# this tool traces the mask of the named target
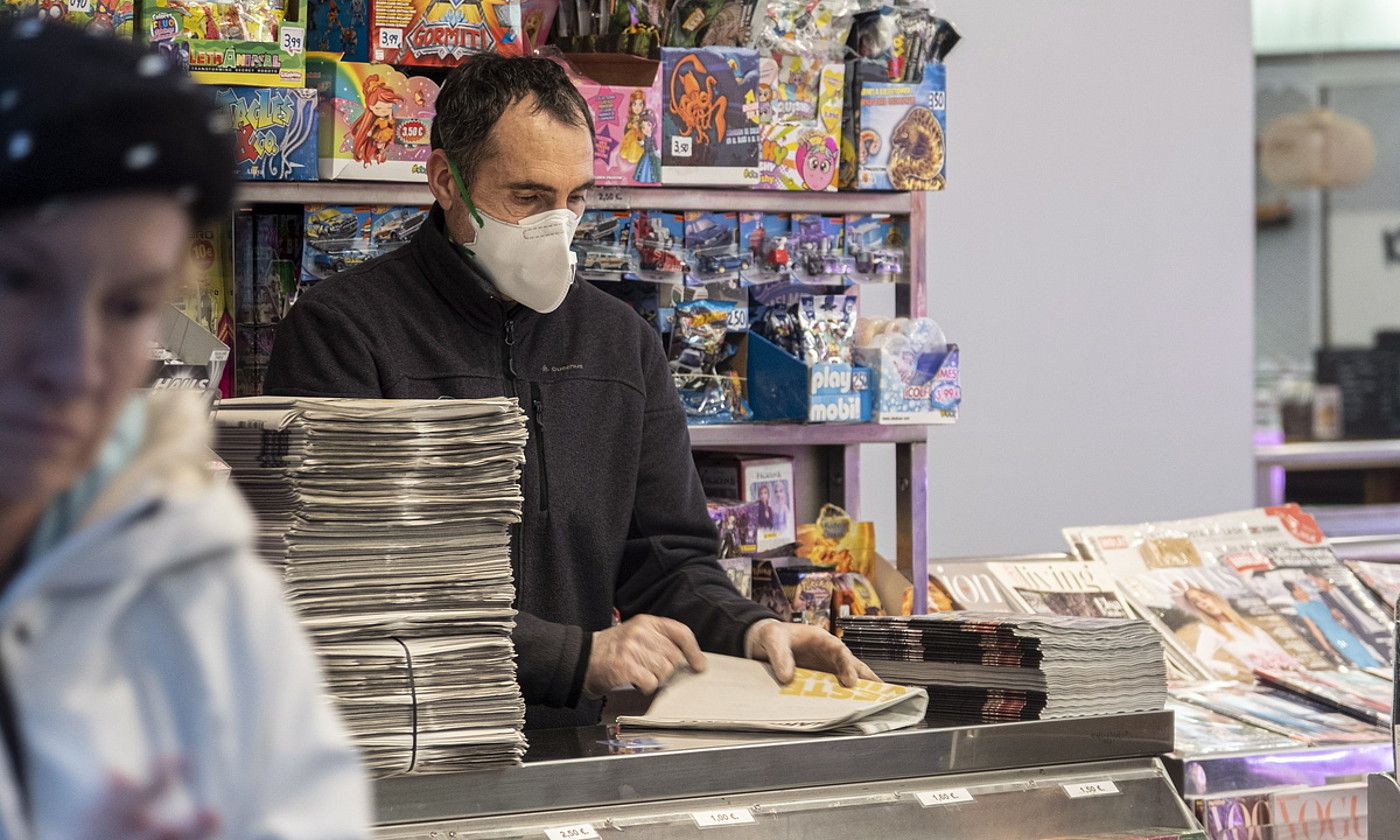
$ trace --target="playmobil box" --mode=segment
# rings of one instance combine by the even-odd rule
[[[143,0],[140,15],[142,37],[187,68],[195,80],[207,84],[305,88],[306,36],[306,0],[214,0],[210,2],[187,2],[183,0]]]
[[[757,183],[759,175],[760,107],[758,100],[758,54],[755,50],[729,47],[709,47],[696,49],[665,48],[661,49],[663,102],[665,114],[662,148],[663,183],[670,185],[750,186]]]
[[[771,101],[772,117],[762,126],[758,187],[765,189],[835,191],[837,187],[844,65],[832,64],[821,68],[819,92],[813,104],[801,99],[781,99],[775,94]]]
[[[59,21],[83,30],[96,33],[113,33],[120,36],[131,37],[134,32],[135,7],[134,0],[0,0],[0,20],[8,14],[39,14],[49,21]]]
[[[430,153],[430,134],[439,87],[426,77],[406,75],[386,65],[337,61],[332,54],[315,53],[308,62],[308,77],[320,96],[319,172],[322,179],[356,179],[386,181],[426,181],[426,162]]]
[[[318,171],[317,129],[319,123],[316,91],[302,88],[261,88],[224,85],[214,90],[216,104],[228,108],[236,139],[237,177],[243,180],[296,181],[315,181]]]
[[[845,423],[868,422],[872,415],[872,385],[870,368],[839,362],[825,362],[809,365],[759,334],[749,333],[747,352],[748,396],[756,421],[792,421],[818,423]]]
[[[339,53],[345,61],[366,62],[370,60],[369,23],[369,7],[371,0],[308,0],[308,31],[307,36],[308,50]]]
[[[472,53],[494,52],[506,55],[523,55],[520,0],[370,0],[369,34],[373,61],[398,65],[429,66],[455,66]]]
[[[928,64],[922,82],[916,84],[864,82],[861,89],[857,155],[858,159],[857,188],[865,190],[931,191],[944,189],[946,181],[946,68],[940,64]]]
[[[656,186],[661,183],[662,161],[660,150],[662,123],[662,100],[658,62],[630,56],[607,54],[574,54],[565,56],[561,63],[588,105],[595,126],[594,171],[596,183],[601,186]]]

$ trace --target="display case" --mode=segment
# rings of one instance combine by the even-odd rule
[[[929,833],[966,840],[1024,840],[1153,828],[1184,832],[1198,827],[1175,791],[1158,757],[1172,748],[1172,714],[1154,713],[965,727],[932,726],[872,736],[816,737],[625,732],[605,727],[535,733],[524,766],[489,772],[386,779],[377,784],[378,837],[382,840],[599,837],[681,838],[731,830],[753,837],[913,837]]]

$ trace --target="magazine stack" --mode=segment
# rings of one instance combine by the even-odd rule
[[[324,661],[328,686],[371,767],[381,776],[478,768],[519,762],[524,750],[524,706],[516,681],[511,635],[515,621],[509,528],[519,520],[523,501],[519,485],[526,435],[523,415],[515,401],[391,401],[259,398],[224,401],[218,413],[217,447],[259,517],[264,555],[281,570],[287,594]]]
[[[1102,715],[1163,709],[1166,700],[1167,684],[1162,642],[1150,625],[1138,620],[982,613],[941,613],[914,617],[854,617],[838,620],[846,644],[884,680],[928,687],[930,697],[929,718],[948,722],[1019,721],[1093,714]]]

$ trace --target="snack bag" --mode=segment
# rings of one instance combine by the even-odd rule
[[[797,555],[817,565],[834,567],[838,573],[855,573],[865,577],[871,573],[874,558],[875,544],[874,524],[870,522],[854,522],[843,509],[828,503],[821,508],[816,523],[800,525],[797,530]]]

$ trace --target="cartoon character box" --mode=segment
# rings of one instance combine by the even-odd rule
[[[299,88],[305,86],[307,0],[144,0],[141,6],[141,36],[186,67],[196,81],[209,84]]]
[[[594,173],[598,185],[658,186],[663,178],[660,146],[662,123],[662,98],[658,62],[628,56],[605,54],[573,54],[561,63],[589,106],[595,128]]]
[[[519,0],[371,0],[369,32],[373,61],[389,64],[421,66],[455,66],[471,53],[494,52],[509,55],[522,55],[521,9]]]
[[[772,109],[771,119],[762,126],[759,187],[765,189],[832,191],[837,189],[844,75],[844,65],[832,64],[823,67],[820,76],[820,92],[816,99],[816,107],[801,108],[805,100],[779,98],[769,93]]]
[[[859,164],[857,185],[859,189],[925,191],[942,190],[946,182],[946,85],[945,67],[940,64],[928,64],[925,69],[923,81],[917,84],[865,82],[861,92],[858,149]]]
[[[323,179],[357,179],[391,181],[425,181],[431,127],[439,86],[428,78],[405,75],[386,65],[336,61],[332,54],[315,53],[309,63],[309,77],[320,97],[320,174]]]
[[[131,38],[134,32],[135,0],[0,0],[0,20],[8,13],[31,14],[37,12],[50,21],[61,21],[67,24],[91,32],[110,33]]]
[[[749,186],[758,182],[758,158],[760,135],[760,104],[758,100],[758,53],[750,49],[712,47],[696,49],[662,48],[662,87],[665,116],[662,149],[663,183],[679,185],[724,185]]]
[[[237,141],[237,175],[243,180],[301,181],[316,180],[318,171],[317,138],[318,117],[317,96],[315,90],[224,86],[215,89],[215,102],[229,109]]]
[[[369,25],[369,10],[370,0],[308,0],[308,50],[341,53],[344,61],[365,62],[370,60]]]

